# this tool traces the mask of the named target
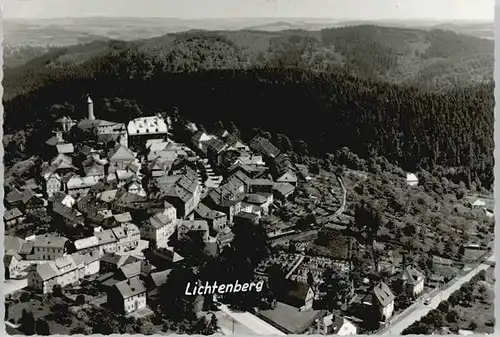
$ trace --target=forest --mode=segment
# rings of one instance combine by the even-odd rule
[[[275,135],[284,135],[290,139],[297,154],[321,157],[345,147],[365,159],[381,156],[409,171],[420,169],[432,171],[437,167],[444,167],[466,183],[479,180],[484,187],[491,187],[493,180],[493,112],[494,102],[492,76],[488,60],[492,53],[492,42],[441,31],[423,31],[367,26],[309,32],[264,33],[260,32],[190,32],[130,43],[108,42],[109,50],[103,51],[101,42],[86,54],[84,47],[78,45],[80,58],[71,57],[71,48],[43,57],[43,66],[37,67],[38,58],[33,59],[7,77],[4,105],[6,113],[4,128],[6,133],[14,134],[22,130],[27,142],[25,155],[37,152],[37,147],[49,137],[53,120],[65,114],[79,119],[85,115],[84,94],[91,93],[98,118],[121,121],[158,111],[171,112],[173,107],[186,119],[209,125],[219,121],[234,124],[244,136],[250,137],[257,127]],[[418,68],[417,74],[411,75],[413,61],[436,66],[434,73],[428,67]],[[20,149],[16,142],[6,142],[8,152],[13,154]],[[474,71],[478,74],[475,81],[466,80]]]

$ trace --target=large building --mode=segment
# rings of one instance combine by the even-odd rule
[[[129,138],[129,142],[136,145],[141,144],[146,144],[147,140],[154,139],[159,139],[163,140],[167,139],[168,129],[167,123],[165,121],[161,116],[152,116],[148,117],[143,117],[137,118],[132,120],[128,123],[127,128]]]

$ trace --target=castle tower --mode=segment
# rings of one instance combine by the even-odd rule
[[[87,94],[88,115],[88,119],[91,120],[95,120],[95,118],[93,108],[93,102],[89,94],[88,96]]]

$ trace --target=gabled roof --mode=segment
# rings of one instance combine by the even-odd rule
[[[113,231],[108,229],[100,232],[95,233],[95,235],[97,238],[100,245],[108,244],[109,243],[116,242],[116,238],[113,232]]]
[[[37,274],[40,276],[43,281],[49,280],[58,276],[59,272],[55,265],[52,263],[43,263],[37,265],[36,270]]]
[[[96,236],[92,236],[90,237],[89,237],[81,239],[75,241],[74,244],[76,250],[81,250],[86,249],[92,247],[98,246],[99,244],[99,242]]]
[[[52,160],[51,165],[54,169],[72,169],[76,168],[72,165],[72,159],[66,155],[64,154],[59,154]]]
[[[73,153],[74,153],[74,148],[73,144],[69,143],[65,143],[67,144],[57,144],[56,146],[58,153],[62,154]]]
[[[15,188],[7,194],[5,198],[7,202],[12,203],[18,202],[22,200],[22,193],[17,189]]]
[[[138,277],[134,277],[134,278],[116,283],[114,286],[123,299],[138,295],[147,291],[143,284],[139,279]]]
[[[409,266],[404,269],[402,276],[402,279],[410,284],[414,285],[418,283],[424,276],[421,272],[414,268],[410,266]]]
[[[161,213],[158,213],[153,216],[147,221],[146,226],[151,227],[155,229],[158,229],[163,227],[171,223],[171,219],[165,215]]]
[[[13,250],[17,252],[19,252],[25,241],[17,236],[5,235],[4,238],[4,251],[8,251]]]
[[[112,161],[129,160],[134,160],[136,157],[134,153],[129,149],[123,145],[120,144],[110,151],[109,155],[109,159]]]
[[[21,217],[24,214],[17,208],[13,208],[13,209],[5,211],[3,217],[5,221],[10,221],[17,218]]]
[[[296,183],[297,181],[297,177],[295,173],[291,170],[289,170],[278,178],[277,181],[278,182],[291,182]]]
[[[155,287],[159,287],[167,282],[169,276],[171,272],[171,269],[166,270],[157,272],[154,272],[150,274],[152,280]]]
[[[287,195],[295,190],[295,187],[291,184],[287,182],[283,182],[285,183],[275,183],[273,189],[282,195],[286,196]]]
[[[61,249],[64,248],[68,239],[64,237],[45,235],[47,236],[40,236],[36,238],[32,242],[34,247],[49,248],[57,248]]]
[[[393,301],[394,301],[395,296],[394,295],[388,286],[383,282],[378,283],[373,289],[373,293],[378,302],[382,307],[386,307],[388,305]]]

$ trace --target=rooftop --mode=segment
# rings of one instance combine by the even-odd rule
[[[140,281],[138,277],[133,277],[133,278],[123,281],[116,283],[114,286],[118,291],[122,298],[125,299],[145,292],[147,290],[146,289],[141,281]]]

